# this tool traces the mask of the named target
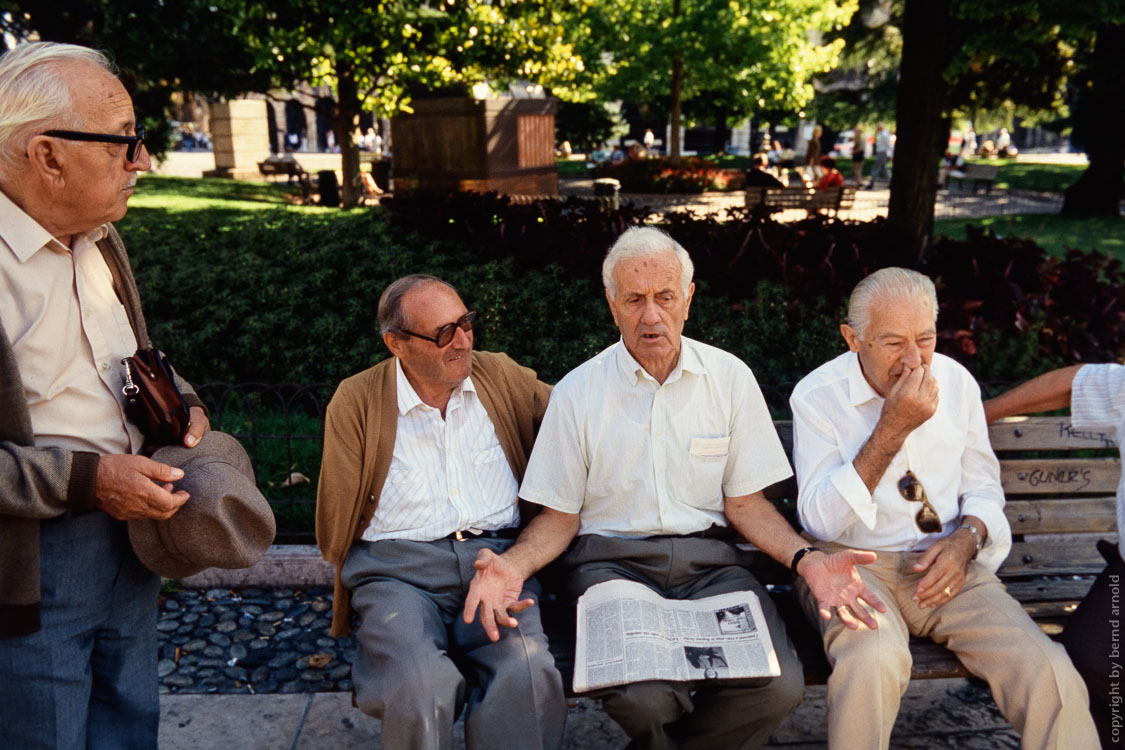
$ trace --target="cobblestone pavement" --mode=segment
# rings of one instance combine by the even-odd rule
[[[350,670],[355,651],[354,637],[334,638],[330,635],[332,592],[326,588],[292,589],[233,589],[215,588],[206,590],[188,589],[161,596],[158,629],[159,658],[158,671],[161,693],[293,693],[351,691]]]

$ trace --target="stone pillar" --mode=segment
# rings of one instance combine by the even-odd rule
[[[211,135],[216,169],[204,173],[204,177],[219,177],[235,179],[263,179],[256,165],[270,156],[267,112],[264,99],[222,101],[211,106]]]

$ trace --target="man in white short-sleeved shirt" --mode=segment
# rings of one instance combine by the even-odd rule
[[[1110,654],[1119,649],[1121,640],[1119,609],[1120,584],[1125,576],[1125,537],[1119,533],[1125,526],[1125,479],[1124,475],[1119,481],[1116,496],[1116,510],[1119,538],[1116,546],[1104,539],[1096,546],[1108,563],[1068,621],[1061,641],[1086,683],[1090,696],[1090,709],[1104,748],[1117,746],[1122,742],[1120,703],[1121,678]],[[1125,431],[1125,367],[1118,364],[1073,365],[1043,374],[985,403],[986,420],[990,423],[1003,417],[1070,407],[1072,427],[1081,430],[1099,430],[1114,436],[1118,444]]]
[[[616,578],[637,581],[672,599],[694,599],[736,591],[753,591],[759,597],[782,670],[777,678],[696,682],[645,681],[599,691],[604,707],[632,739],[631,747],[761,747],[800,698],[804,686],[801,666],[768,595],[745,567],[747,557],[732,544],[738,533],[781,562],[797,569],[821,598],[825,608],[872,595],[857,577],[854,567],[875,555],[848,551],[805,558],[807,545],[764,496],[762,489],[792,475],[757,383],[747,365],[728,353],[681,336],[694,290],[691,260],[685,250],[658,229],[630,229],[613,245],[602,267],[606,296],[622,339],[570,373],[555,387],[519,494],[544,508],[503,556],[482,550],[466,607],[466,621],[472,621],[479,603],[485,631],[496,638],[499,625],[513,625],[508,613],[533,604],[517,597],[524,580],[563,552],[578,537],[562,561],[569,571],[568,592],[575,599],[591,585]]]
[[[1097,740],[1081,680],[1061,647],[1049,640],[994,575],[1011,546],[997,461],[990,446],[978,387],[967,370],[951,359],[935,353],[937,302],[933,281],[916,271],[886,267],[861,280],[849,298],[848,322],[840,327],[850,350],[814,371],[795,386],[791,399],[794,419],[794,459],[799,487],[798,512],[803,525],[825,552],[852,547],[876,551],[878,559],[858,573],[887,605],[887,612],[870,612],[878,622],[879,635],[848,628],[856,612],[851,604],[837,609],[836,618],[820,619],[816,599],[798,582],[807,612],[819,623],[832,672],[828,681],[828,740],[831,747],[887,748],[901,698],[911,673],[910,637],[929,637],[951,649],[969,670],[990,683],[999,708],[1022,736],[1025,748],[1095,748]]]

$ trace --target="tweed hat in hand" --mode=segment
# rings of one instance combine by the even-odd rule
[[[152,459],[182,469],[185,476],[175,484],[176,489],[188,492],[190,497],[173,516],[165,520],[139,519],[128,522],[129,537],[137,557],[152,571],[168,578],[184,578],[210,568],[238,569],[248,567],[258,561],[273,541],[276,529],[274,516],[268,502],[257,488],[252,467],[246,452],[236,439],[222,432],[210,431],[205,433],[198,444],[190,449],[179,445],[162,447],[153,454]]]

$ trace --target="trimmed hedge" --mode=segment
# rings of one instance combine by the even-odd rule
[[[193,382],[335,382],[387,356],[374,324],[378,296],[389,281],[411,272],[430,272],[448,279],[481,314],[477,348],[506,351],[551,382],[618,338],[600,288],[600,264],[606,250],[625,227],[639,223],[648,212],[630,205],[615,213],[578,198],[513,205],[503,196],[472,194],[435,196],[415,193],[393,197],[375,210],[313,215],[263,211],[238,222],[205,212],[169,214],[153,210],[132,211],[120,227],[134,261],[154,341]],[[940,290],[939,349],[965,363],[980,380],[1015,381],[1067,362],[1118,360],[1124,351],[1125,307],[1122,264],[1098,253],[1073,252],[1055,261],[1031,241],[1002,239],[973,230],[965,241],[940,240],[923,263],[904,256],[882,221],[859,223],[818,217],[781,225],[759,211],[722,222],[681,213],[668,216],[664,227],[694,255],[698,288],[685,333],[742,356],[763,384],[790,384],[844,348],[838,329],[847,295],[860,278],[882,265],[910,265],[934,277]]]

